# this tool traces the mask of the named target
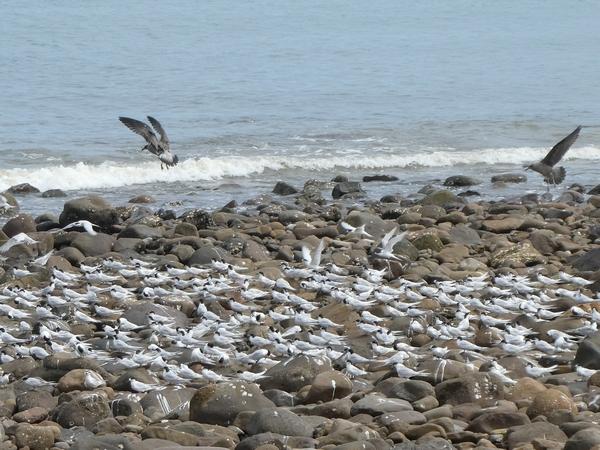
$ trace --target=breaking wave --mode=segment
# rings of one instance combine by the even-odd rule
[[[292,170],[327,171],[350,169],[375,169],[415,167],[439,167],[481,164],[512,164],[520,166],[542,158],[548,149],[524,147],[518,148],[499,148],[464,151],[452,150],[428,151],[401,154],[378,152],[369,156],[365,150],[359,155],[354,153],[346,155],[340,152],[327,156],[325,151],[310,155],[228,156],[191,158],[181,161],[179,165],[169,170],[161,170],[159,161],[150,161],[136,164],[107,161],[101,164],[79,163],[72,165],[58,165],[34,168],[16,168],[0,170],[0,191],[18,183],[29,183],[43,190],[55,188],[66,190],[112,188],[130,185],[163,182],[169,183],[219,179],[231,177],[245,177],[272,171]],[[573,148],[565,159],[577,159],[600,160],[600,148],[592,147]]]

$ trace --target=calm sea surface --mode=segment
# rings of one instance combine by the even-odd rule
[[[539,176],[530,175],[528,184],[499,189],[488,182],[492,173],[522,171],[523,165],[538,158],[578,124],[600,125],[600,2],[594,1],[426,1],[422,2],[262,1],[245,2],[164,0],[159,3],[110,1],[94,2],[3,2],[0,90],[0,190],[25,181],[42,189],[61,188],[71,197],[94,191],[119,204],[138,193],[152,193],[162,203],[179,200],[183,207],[217,207],[233,198],[241,200],[269,189],[279,178],[300,186],[308,178],[328,179],[339,172],[357,179],[367,174],[384,173],[399,176],[398,183],[367,185],[370,195],[415,192],[421,185],[455,174],[478,175],[485,183],[476,189],[485,196],[504,197],[524,191],[543,191]],[[162,121],[182,162],[173,170],[163,172],[151,154],[138,152],[143,142],[118,122],[120,114],[141,119],[150,114]],[[567,183],[599,184],[600,128],[585,129],[564,164],[568,172]],[[28,211],[57,210],[61,201],[30,196],[21,200]]]

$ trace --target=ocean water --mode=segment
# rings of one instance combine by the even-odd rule
[[[398,176],[399,182],[366,184],[369,195],[416,192],[423,185],[457,174],[475,175],[485,182],[475,188],[485,197],[497,198],[545,190],[539,176],[530,173],[528,184],[497,188],[488,180],[494,173],[522,171],[524,165],[536,160],[578,124],[600,125],[600,36],[597,31],[600,3],[593,1],[566,2],[555,0],[518,2],[442,1],[410,2],[274,1],[260,0],[252,2],[165,0],[159,3],[110,1],[78,3],[60,1],[3,4],[3,38],[0,76],[0,190],[26,181],[41,189],[61,188],[71,197],[97,192],[118,205],[136,194],[149,193],[158,199],[157,206],[178,200],[181,208],[196,207],[216,208],[232,199],[240,201],[269,190],[279,178],[301,187],[308,178],[327,180],[340,173],[355,179],[378,172]],[[116,120],[121,115],[142,119],[149,114],[161,120],[182,163],[165,172],[151,154],[139,151],[144,142]],[[567,183],[597,184],[600,158],[600,128],[586,128],[565,160]],[[25,211],[59,210],[63,200],[28,196],[20,199]]]

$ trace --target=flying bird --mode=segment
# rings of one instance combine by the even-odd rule
[[[562,183],[566,175],[566,169],[563,167],[554,167],[563,157],[577,139],[582,128],[582,126],[578,126],[575,130],[555,145],[541,161],[529,165],[526,169],[530,169],[539,173],[544,176],[544,182],[548,184],[552,184],[556,185]]]
[[[167,135],[160,122],[151,116],[147,116],[152,128],[145,123],[131,118],[123,117],[119,117],[120,121],[133,132],[143,137],[147,143],[140,151],[147,150],[157,156],[161,163],[161,170],[165,167],[169,168],[175,166],[179,162],[179,158],[170,151],[170,143]],[[161,136],[159,141],[155,131]]]

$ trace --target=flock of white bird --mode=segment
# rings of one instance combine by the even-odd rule
[[[323,239],[315,249],[302,248],[303,264],[281,264],[281,277],[273,280],[262,273],[248,274],[241,268],[217,261],[206,267],[158,267],[139,259],[102,259],[93,266],[81,264],[77,273],[51,268],[50,282],[39,290],[19,287],[18,279],[32,275],[28,269],[11,269],[16,282],[0,287],[0,363],[5,364],[17,358],[30,357],[40,360],[59,352],[92,359],[112,370],[145,367],[158,376],[157,383],[143,383],[133,378],[129,382],[133,392],[144,392],[164,386],[235,379],[258,381],[268,368],[292,356],[302,354],[329,358],[350,377],[367,377],[371,372],[391,368],[399,377],[410,378],[431,375],[418,368],[421,362],[434,359],[442,366],[447,359],[458,357],[475,368],[474,362],[490,362],[490,370],[508,384],[514,384],[516,377],[496,362],[499,347],[502,355],[518,355],[527,361],[527,374],[533,377],[547,376],[557,368],[539,365],[541,357],[575,351],[580,340],[597,331],[600,313],[583,305],[597,301],[585,288],[590,281],[562,272],[554,279],[536,273],[529,276],[492,276],[487,273],[461,281],[413,282],[400,278],[386,281],[387,269],[377,270],[367,267],[339,267],[332,263],[322,264],[325,245]],[[145,317],[145,323],[132,323],[124,316],[130,307],[143,303],[175,306],[183,299],[194,302],[195,312],[182,323],[159,305]],[[539,321],[551,321],[558,317],[576,316],[584,320],[584,326],[569,330],[550,329],[542,340],[535,331],[517,324],[515,319],[525,314]],[[344,304],[357,320],[335,323],[322,314],[322,308],[333,303]],[[405,237],[394,229],[379,244],[372,257],[394,259],[393,246]],[[472,342],[478,328],[494,329],[501,338],[484,347]],[[74,334],[70,325],[76,323],[87,323],[96,330],[93,337]],[[85,381],[92,388],[104,385],[105,380],[91,369]],[[432,341],[420,347],[411,346],[411,336],[425,333]],[[371,346],[358,352],[353,341],[361,335],[368,336]],[[357,237],[369,237],[364,229],[343,225],[348,233]],[[34,387],[52,384],[39,378],[27,377],[24,381]],[[405,317],[406,326],[400,331],[390,329],[393,320]],[[0,364],[0,384],[13,383],[12,373],[4,373]],[[422,306],[424,299],[435,299],[440,307],[432,311]],[[49,254],[32,261],[29,266],[46,264]],[[593,371],[577,366],[577,374],[588,378]],[[556,302],[566,298],[573,306],[565,310]],[[75,224],[94,234],[92,224]],[[27,235],[17,238],[18,243],[27,243]]]

